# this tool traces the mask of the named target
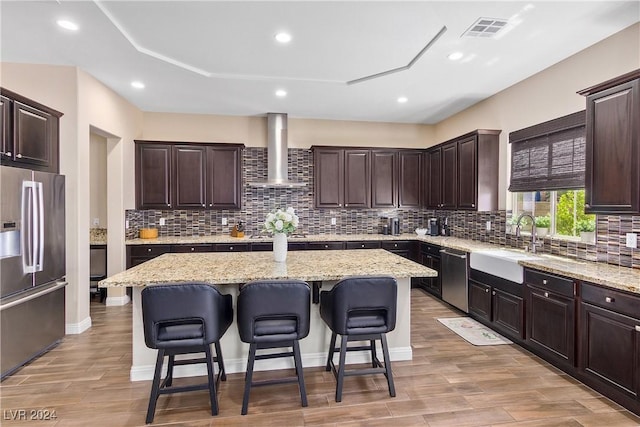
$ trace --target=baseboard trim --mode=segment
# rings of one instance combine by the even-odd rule
[[[293,358],[279,358],[279,359],[256,360],[254,370],[259,371],[286,369],[294,369]],[[174,377],[181,377],[202,376],[207,375],[206,365],[202,364],[192,365],[176,366],[174,369]],[[153,379],[155,365],[142,365],[140,366],[132,366],[130,372],[130,381],[145,381]],[[327,353],[310,353],[302,355],[302,363],[304,367],[310,367],[325,366],[326,363]],[[226,373],[241,373],[246,371],[247,359],[225,359],[224,362]],[[412,347],[399,347],[389,349],[390,359],[393,361],[412,360]],[[347,353],[347,361],[350,364],[363,363],[370,363],[371,359],[369,354],[364,352]],[[166,362],[163,368],[163,372],[166,372]],[[378,352],[378,356],[381,357],[381,352]]]
[[[65,334],[71,335],[74,334],[80,334],[89,329],[92,325],[91,317],[87,317],[78,323],[65,323]]]
[[[123,295],[125,296],[115,297],[107,297],[105,302],[106,306],[122,306],[127,304],[131,301],[128,295]]]

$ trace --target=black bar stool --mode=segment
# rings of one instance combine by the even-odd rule
[[[216,387],[220,379],[227,380],[219,341],[233,321],[232,296],[221,294],[215,287],[202,283],[153,284],[142,289],[142,307],[144,334],[147,347],[158,350],[157,358],[146,420],[146,424],[153,422],[157,398],[162,394],[200,390],[209,390],[212,415],[218,415],[218,405],[216,393]],[[208,374],[208,383],[178,387],[172,386],[174,365],[184,365],[206,363]],[[197,358],[182,360],[175,360],[175,355],[205,352],[205,358]],[[161,372],[165,355],[168,356],[167,375],[161,384]],[[218,363],[218,377],[214,380],[214,361]],[[215,345],[216,357],[212,357],[211,343]]]
[[[245,381],[245,387],[241,414],[246,416],[247,412],[251,387],[275,384],[298,382],[302,406],[307,407],[307,400],[299,345],[298,341],[308,335],[310,324],[310,288],[306,282],[295,280],[263,280],[246,283],[241,289],[237,301],[237,318],[239,335],[242,341],[250,344]],[[258,381],[252,381],[255,360],[259,360],[292,356],[294,358],[296,377]],[[256,355],[256,350],[277,348],[292,347],[294,351]]]
[[[326,368],[327,371],[332,371],[337,380],[335,400],[340,403],[342,396],[344,376],[375,374],[382,373],[386,376],[390,395],[395,398],[395,393],[386,335],[396,327],[397,285],[395,278],[383,276],[368,277],[364,276],[346,278],[340,281],[329,291],[322,291],[320,295],[320,315],[332,332]],[[346,370],[346,355],[347,351],[370,351],[372,368]],[[384,362],[384,366],[377,358],[375,342],[381,340]],[[369,345],[348,347],[348,341],[369,341]],[[340,355],[338,368],[334,365],[333,356],[338,350]],[[337,334],[341,335],[341,344],[339,348],[335,347]]]

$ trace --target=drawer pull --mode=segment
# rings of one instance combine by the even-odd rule
[[[549,297],[549,293],[548,292],[544,292],[544,295],[547,299]]]
[[[328,245],[324,245],[324,247],[326,250],[329,246]]]
[[[364,248],[365,248],[365,244],[362,244],[361,247]]]
[[[233,250],[234,248],[235,247],[231,246],[230,245],[229,250]]]
[[[398,245],[399,244],[394,244],[394,248],[395,246],[397,249]]]
[[[191,247],[191,250],[192,252],[196,250],[195,249],[194,247]]]
[[[544,278],[542,282],[545,286],[547,284],[547,280],[545,279]]]
[[[17,154],[16,157],[18,158],[22,158],[23,157],[22,154]]]
[[[147,249],[148,252],[152,252],[152,249],[150,248]]]
[[[614,298],[610,297],[605,297],[605,302],[610,303],[614,302]]]

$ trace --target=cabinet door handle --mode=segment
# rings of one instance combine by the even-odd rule
[[[16,156],[17,158],[21,158],[24,157],[20,154],[17,154]]]
[[[605,297],[605,302],[610,303],[614,302],[614,298],[610,297]]]
[[[348,204],[345,204],[345,207],[348,207]]]
[[[212,207],[213,206],[211,202],[209,205],[209,207]]]
[[[640,332],[640,325],[636,325],[635,328],[636,331],[639,332]]]
[[[485,288],[485,293],[488,293],[489,292],[489,288]]]
[[[340,207],[342,207],[342,204],[340,203],[337,205]]]
[[[544,292],[544,296],[548,298],[549,297],[549,293],[548,292]]]
[[[8,157],[11,157],[12,153],[11,152],[7,152],[4,154]]]
[[[545,285],[547,284],[547,280],[545,279],[541,282]]]
[[[475,207],[475,204],[471,204],[471,207]]]
[[[494,295],[495,297],[496,293],[495,290],[494,292],[493,290],[492,295]]]
[[[585,207],[588,208],[590,208],[590,204],[586,203],[585,202]]]

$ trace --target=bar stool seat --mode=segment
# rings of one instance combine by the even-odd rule
[[[330,291],[322,291],[320,295],[320,315],[332,332],[326,367],[326,371],[332,371],[337,381],[335,399],[339,403],[342,399],[342,391],[345,377],[355,375],[384,374],[387,380],[390,395],[395,398],[395,391],[386,337],[386,333],[395,329],[397,304],[397,283],[394,278],[385,276],[363,276],[346,278],[340,281]],[[368,351],[371,355],[371,368],[346,370],[346,354],[350,351]],[[378,360],[376,346],[378,339],[381,343],[384,360],[384,365]],[[368,345],[348,346],[349,341],[368,341]],[[335,352],[339,352],[339,363],[337,368],[333,360]],[[341,335],[341,347],[336,347],[337,335]]]
[[[158,397],[162,394],[201,390],[209,390],[212,415],[218,415],[218,405],[216,391],[219,380],[226,381],[226,375],[219,341],[233,321],[232,296],[222,294],[211,285],[193,282],[186,283],[149,285],[141,292],[144,335],[147,347],[158,350],[146,420],[146,424],[153,422]],[[174,366],[195,364],[206,363],[208,383],[180,387],[172,385]],[[205,357],[176,360],[174,356],[205,352]],[[167,375],[161,383],[161,372],[165,356],[168,356]],[[218,363],[218,376],[214,379],[214,362]],[[216,355],[212,356],[211,345],[214,344]]]
[[[246,284],[241,288],[237,302],[237,317],[238,329],[241,341],[250,344],[245,381],[245,387],[241,415],[247,415],[251,387],[294,382],[298,382],[302,407],[308,406],[299,345],[299,340],[308,336],[310,325],[310,287],[306,282],[295,280],[258,280]],[[294,357],[296,376],[292,377],[258,381],[253,381],[254,360],[273,359],[271,358]],[[279,348],[283,347],[292,348],[292,351],[262,354],[257,354],[258,350]]]

